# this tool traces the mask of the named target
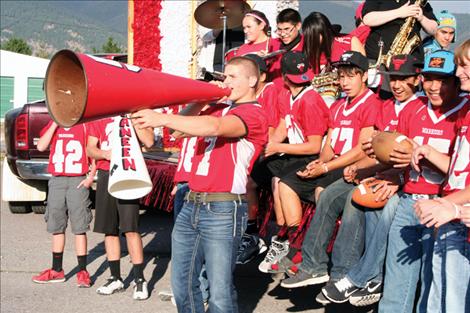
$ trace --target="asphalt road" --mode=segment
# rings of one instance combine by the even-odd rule
[[[65,283],[41,285],[32,282],[31,277],[51,265],[50,237],[46,232],[42,215],[33,214],[17,215],[11,214],[6,203],[2,201],[0,218],[1,226],[1,271],[0,276],[1,312],[24,312],[47,313],[78,312],[123,312],[127,313],[150,312],[154,313],[169,312],[176,312],[170,301],[161,301],[157,293],[170,289],[170,246],[169,242],[172,222],[171,215],[164,213],[151,213],[142,211],[141,228],[144,244],[145,264],[145,276],[149,282],[150,298],[145,301],[136,301],[132,299],[132,288],[129,287],[132,277],[128,276],[131,266],[127,250],[123,247],[121,269],[126,286],[125,292],[107,296],[96,295],[96,288],[104,283],[109,274],[105,258],[105,253],[101,235],[89,232],[89,262],[88,269],[95,284],[90,289],[80,289],[76,287],[76,259],[72,237],[69,232],[64,257],[64,267],[67,279]],[[235,275],[239,298],[240,313],[309,312],[321,313],[326,312],[367,312],[371,309],[357,309],[349,305],[330,305],[325,308],[313,300],[319,291],[319,287],[308,287],[288,290],[279,286],[279,280],[256,270],[259,259],[251,263],[238,267]]]

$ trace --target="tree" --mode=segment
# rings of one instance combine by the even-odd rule
[[[12,37],[6,43],[1,46],[1,49],[27,55],[32,55],[32,50],[30,46],[26,43],[26,41],[20,38]]]
[[[106,43],[102,46],[102,52],[107,53],[121,53],[122,51],[121,47],[116,43],[112,37],[108,37],[108,39]]]

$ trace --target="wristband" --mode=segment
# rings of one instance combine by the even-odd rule
[[[327,164],[325,163],[322,164],[322,166],[325,174],[326,173],[327,173],[329,169],[328,168]]]
[[[461,215],[461,211],[459,207],[459,206],[454,203],[452,203],[453,206],[455,210],[455,216],[454,218],[456,219],[460,219]]]

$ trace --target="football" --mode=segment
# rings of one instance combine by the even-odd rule
[[[388,200],[382,201],[375,201],[377,195],[373,191],[375,186],[379,184],[383,180],[374,179],[370,179],[358,185],[353,191],[352,200],[359,205],[369,208],[377,209],[375,208],[382,208],[386,204]]]
[[[391,165],[394,163],[390,161],[390,154],[395,148],[400,146],[404,148],[407,152],[411,153],[413,149],[413,145],[408,141],[406,136],[400,133],[396,132],[390,132],[384,131],[376,135],[372,140],[372,147],[376,156],[377,160],[385,164]]]

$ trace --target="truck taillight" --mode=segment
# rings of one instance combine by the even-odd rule
[[[28,115],[26,114],[20,114],[16,119],[15,129],[15,133],[16,149],[21,150],[28,150]]]

